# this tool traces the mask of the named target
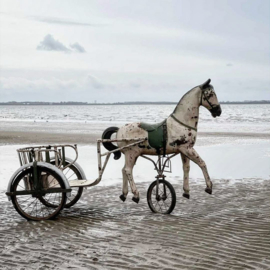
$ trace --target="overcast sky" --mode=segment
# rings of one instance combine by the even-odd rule
[[[220,101],[270,99],[270,0],[264,0],[116,0],[69,0],[0,0],[0,102],[13,101],[65,101],[106,102],[131,101],[178,101],[185,92],[211,78]]]

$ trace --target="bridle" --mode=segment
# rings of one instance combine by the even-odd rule
[[[212,109],[216,108],[210,103],[210,102],[207,98],[204,93],[206,91],[202,88],[201,87],[202,92],[200,101],[200,105],[202,105],[202,100],[204,97],[204,101],[205,99],[211,108]]]

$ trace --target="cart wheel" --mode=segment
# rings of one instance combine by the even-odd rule
[[[33,193],[34,190],[33,185],[33,168],[28,168],[19,175],[15,180],[11,187],[11,192],[22,191],[32,191],[33,194],[21,195],[15,195],[11,196],[13,205],[18,213],[23,217],[29,220],[33,220],[38,221],[43,220],[54,219],[60,212],[64,206],[66,202],[66,192],[60,191],[58,192],[42,194],[38,193]],[[38,167],[38,175],[39,179],[43,186],[42,191],[49,191],[50,188],[56,189],[59,188],[65,189],[64,183],[61,177],[56,173],[48,168],[44,168]],[[43,204],[41,200],[45,200],[56,207],[53,208]]]
[[[67,197],[67,201],[64,207],[67,208],[69,208],[78,202],[78,201],[82,195],[83,191],[83,187],[73,187],[71,192],[71,196]],[[63,173],[66,177],[68,181],[73,180],[82,180],[83,178],[81,174],[77,168],[73,165],[71,165],[71,166],[64,169],[63,172]],[[66,165],[70,163],[66,162]]]
[[[176,196],[175,191],[173,187],[168,181],[164,180],[159,180],[159,184],[157,187],[157,181],[152,182],[148,189],[147,194],[147,198],[148,204],[152,212],[157,213],[168,214],[172,212],[175,206],[176,202]]]
[[[70,208],[72,206],[77,203],[77,202],[80,198],[83,192],[83,187],[73,187],[71,193],[71,194],[67,199],[66,203],[64,207],[66,208]],[[68,181],[73,180],[78,180],[83,179],[82,175],[81,174],[77,168],[73,165],[71,165],[63,170],[63,173],[66,177]],[[52,204],[51,203],[51,202],[46,201],[44,197],[40,199],[44,205],[51,207],[56,207],[56,205]],[[66,162],[66,166],[67,165],[70,163]],[[53,161],[51,164],[55,164]]]

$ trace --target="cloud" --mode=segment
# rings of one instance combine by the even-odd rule
[[[83,47],[77,42],[73,44],[70,44],[70,47],[76,51],[80,53],[85,53],[86,52],[84,48],[85,47]]]
[[[42,40],[38,46],[37,45],[37,50],[55,51],[63,51],[67,52],[71,50],[66,47],[66,46],[57,40],[55,40],[53,36],[49,34],[45,36],[43,42]]]
[[[90,26],[95,27],[107,25],[108,24],[102,23],[87,23],[81,22],[65,19],[58,18],[52,17],[42,17],[32,16],[28,16],[28,18],[37,21],[52,24],[58,24],[66,26]]]
[[[102,89],[106,86],[104,84],[100,82],[100,80],[95,77],[91,75],[88,75],[87,80],[87,84],[88,84],[95,89]]]
[[[141,84],[136,82],[131,82],[130,85],[131,88],[140,88],[141,86]]]
[[[0,77],[0,89],[2,89],[8,91],[15,91],[16,93],[20,93],[22,94],[27,92],[34,93],[39,93],[44,90],[53,92],[58,91],[62,94],[63,89],[70,89],[77,88],[80,86],[76,80],[72,79],[61,80],[61,79],[54,78],[46,79],[42,78],[34,79],[29,79],[21,77]]]
[[[231,63],[227,63],[226,67],[227,66],[230,67],[234,65]]]
[[[70,48],[66,47],[64,44],[57,40],[50,34],[47,34],[37,47],[37,50],[54,51],[72,52],[72,51],[81,53],[85,53],[86,52],[83,46],[82,46],[77,42],[73,44],[70,45]]]
[[[115,80],[104,81],[108,76],[97,77],[94,75],[86,74],[82,76],[77,74],[69,73],[63,75],[61,69],[61,76],[57,73],[53,73],[46,77],[46,70],[43,74],[36,73],[37,76],[32,76],[26,79],[22,71],[17,74],[23,77],[13,76],[0,77],[0,101],[4,102],[13,100],[18,101],[79,101],[94,102],[95,99],[99,102],[146,101],[178,101],[184,93],[194,86],[186,87],[181,83],[173,85],[158,79],[160,78],[156,75],[156,82],[146,81],[139,79],[129,79],[124,82]],[[234,79],[226,79],[214,82],[218,97],[220,101],[229,100],[229,101],[242,100],[260,100],[267,99],[269,91],[269,81],[240,79],[234,77]],[[256,95],[254,95],[254,89],[256,89]],[[141,85],[136,89],[133,87]]]

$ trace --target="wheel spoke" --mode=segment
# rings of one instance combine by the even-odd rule
[[[68,179],[69,179],[74,175],[76,174],[74,173],[71,175],[70,175]]]
[[[35,203],[32,208],[32,212],[31,210],[30,214],[31,215],[34,209]],[[37,199],[36,199],[32,202],[36,202]]]
[[[26,190],[26,188],[21,186],[21,185],[18,186],[22,188],[22,190]]]
[[[22,201],[20,202],[23,204],[27,201],[33,197],[30,196],[29,198]],[[25,197],[25,196],[24,195],[24,197]]]
[[[50,188],[50,186],[52,182],[53,180],[54,182],[55,178],[53,178],[48,185]]]
[[[68,169],[65,173],[64,173],[66,177],[67,174],[70,170],[69,166]]]

